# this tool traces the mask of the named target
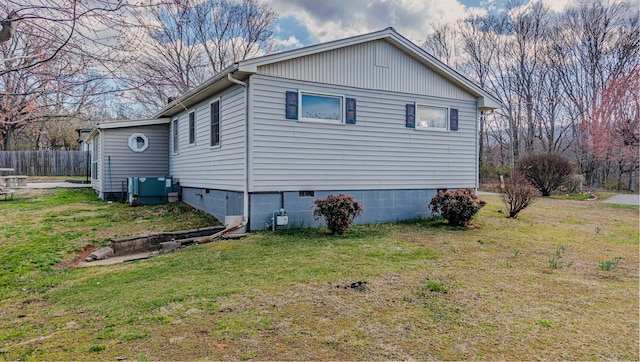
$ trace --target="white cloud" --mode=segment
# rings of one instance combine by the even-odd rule
[[[274,39],[274,44],[277,50],[285,49],[299,48],[303,46],[302,42],[296,37],[293,35],[286,39],[283,39],[276,37],[275,41]]]
[[[542,2],[552,10],[556,12],[561,12],[565,10],[568,6],[573,4],[575,2],[571,0],[542,0]]]
[[[464,17],[469,9],[457,1],[423,0],[328,0],[321,1],[312,0],[266,0],[281,17],[291,16],[297,19],[299,23],[306,27],[313,42],[324,42],[379,30],[392,26],[401,34],[415,42],[420,42],[430,30],[430,24],[438,22],[452,22]]]

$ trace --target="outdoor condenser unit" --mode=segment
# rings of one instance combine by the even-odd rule
[[[128,177],[128,202],[130,205],[151,204],[160,204],[168,202],[168,196],[169,192],[172,192],[172,177]]]

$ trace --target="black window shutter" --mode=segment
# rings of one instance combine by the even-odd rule
[[[288,119],[292,119],[297,120],[298,118],[298,92],[292,91],[287,91],[286,94],[286,118]]]
[[[346,121],[345,119],[346,124],[356,124],[356,99],[354,98],[346,98]]]
[[[406,104],[406,127],[409,128],[415,128],[415,104]]]
[[[458,131],[458,109],[455,109],[451,108],[450,111],[450,130],[453,131]]]

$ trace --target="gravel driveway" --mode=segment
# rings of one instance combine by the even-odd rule
[[[603,200],[601,202],[617,204],[634,205],[640,206],[640,195],[634,194],[619,194]],[[498,195],[497,193],[477,191],[477,195]]]
[[[607,203],[621,204],[632,205],[636,205],[640,206],[640,195],[630,194],[618,194],[604,200],[601,201]]]

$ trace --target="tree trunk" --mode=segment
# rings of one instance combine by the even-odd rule
[[[592,166],[591,169],[591,188],[593,189],[597,189],[599,186],[599,176],[598,169],[596,166]]]
[[[629,189],[630,190],[628,191],[635,192],[635,171],[633,168],[630,172]]]
[[[13,150],[13,129],[11,126],[7,127],[6,126],[3,136],[3,150],[5,151],[9,151]]]
[[[533,99],[531,95],[527,95],[526,100],[527,124],[527,138],[525,143],[526,145],[526,149],[527,153],[533,153],[534,149],[535,130],[533,118]]]

